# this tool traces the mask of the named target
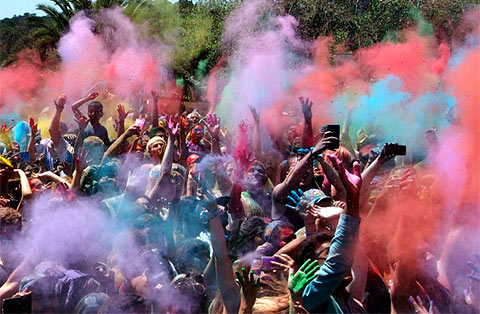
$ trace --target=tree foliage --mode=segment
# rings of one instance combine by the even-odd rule
[[[81,10],[92,17],[102,9],[117,6],[124,6],[124,13],[134,22],[140,25],[148,36],[157,38],[164,43],[169,56],[169,66],[177,77],[191,88],[199,85],[202,76],[214,66],[226,48],[222,46],[222,34],[226,18],[235,7],[243,2],[242,0],[181,0],[174,2],[162,0],[48,0],[48,3],[38,5],[38,9],[46,14],[45,18],[27,14],[22,17],[0,20],[0,63],[7,64],[15,59],[15,55],[23,48],[36,47],[43,58],[55,54],[57,44],[62,35],[68,31],[70,19]],[[294,16],[298,21],[298,33],[304,40],[313,40],[320,36],[330,36],[334,39],[332,52],[338,47],[351,51],[374,44],[383,40],[400,40],[398,30],[417,24],[427,33],[435,33],[444,39],[448,40],[460,22],[466,7],[473,3],[478,4],[480,0],[358,0],[354,1],[340,0],[271,0],[276,14]]]
[[[32,15],[27,13],[22,16],[15,16],[11,18],[7,18],[0,20],[0,66],[7,66],[15,61],[19,52],[23,49],[28,48],[33,48],[31,44],[31,34],[34,26],[29,23],[28,20]]]

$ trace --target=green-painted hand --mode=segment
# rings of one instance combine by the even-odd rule
[[[293,269],[290,270],[289,280],[288,287],[292,294],[295,295],[301,294],[307,285],[316,277],[316,273],[320,267],[317,260],[311,261],[309,258],[300,268],[296,273],[293,273]]]

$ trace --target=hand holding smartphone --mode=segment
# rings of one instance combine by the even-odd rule
[[[402,156],[406,155],[406,147],[405,145],[401,145],[394,143],[387,143],[386,145],[385,143],[384,149],[385,155],[393,155]]]

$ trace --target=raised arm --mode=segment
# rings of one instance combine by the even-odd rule
[[[341,135],[340,136],[340,145],[344,147],[353,155],[355,155],[355,152],[349,133],[351,121],[351,113],[352,109],[348,108],[347,109],[345,116],[344,122]]]
[[[159,116],[158,109],[158,102],[159,96],[157,92],[153,90],[151,91],[152,97],[152,119],[151,123],[153,128],[159,127],[158,126],[158,120]]]
[[[50,136],[54,145],[55,149],[59,147],[60,138],[61,136],[59,128],[61,114],[62,114],[66,101],[66,96],[64,95],[60,95],[54,102],[56,110],[51,122],[49,129]]]
[[[227,313],[238,313],[240,306],[240,293],[239,289],[235,283],[235,280],[230,259],[229,260],[224,231],[222,225],[218,210],[217,209],[216,203],[212,202],[210,212],[211,212],[209,222],[211,238],[211,242],[213,250],[213,255],[215,258],[215,263],[219,288]]]
[[[333,186],[335,188],[335,192],[334,199],[337,200],[342,201],[346,201],[346,192],[345,187],[344,187],[338,174],[333,167],[329,164],[321,157],[316,159],[318,160],[318,161],[322,167],[324,173],[328,180]]]
[[[36,154],[35,145],[35,138],[38,130],[38,126],[35,122],[32,116],[31,118],[30,116],[29,123],[31,129],[31,133],[28,146],[29,158],[29,163],[33,165],[35,161]]]
[[[71,108],[73,112],[75,117],[82,115],[81,111],[79,109],[80,107],[89,101],[91,101],[98,97],[99,93],[98,92],[94,92],[90,94],[89,95],[78,100],[74,103],[72,104]]]
[[[124,145],[125,141],[130,137],[136,134],[140,134],[140,130],[138,126],[134,125],[133,125],[128,128],[126,132],[125,132],[116,139],[108,148],[103,157],[103,159],[102,163],[107,160],[111,158],[116,156]]]
[[[395,156],[393,155],[387,155],[384,147],[381,152],[377,157],[362,173],[362,177],[363,183],[362,188],[360,192],[360,204],[364,204],[364,203],[368,197],[368,191],[370,184],[373,179],[378,173],[382,166],[389,160]],[[384,144],[387,145],[389,144]]]
[[[206,125],[210,135],[211,139],[211,152],[215,154],[220,155],[221,154],[220,149],[219,137],[220,125],[220,120],[221,119],[217,118],[216,114],[208,114],[206,117]]]
[[[239,124],[238,129],[238,134],[234,154],[234,156],[237,161],[242,167],[246,167],[250,160],[251,155],[250,152],[250,148],[248,142],[248,134],[247,136],[248,128],[246,122],[242,120]]]
[[[160,170],[160,177],[170,174],[172,168],[174,152],[175,148],[174,146],[175,138],[178,132],[179,128],[179,123],[174,123],[172,120],[172,116],[167,116],[167,129],[168,135],[167,145],[163,156],[161,165]]]
[[[250,107],[250,108],[254,122],[252,138],[252,142],[254,158],[259,160],[262,156],[262,150],[260,132],[260,118],[258,114],[258,113],[254,107]]]
[[[27,177],[25,173],[20,169],[15,169],[15,174],[16,172],[20,179],[21,193],[22,193],[21,198],[21,199],[17,207],[17,210],[20,210],[21,207],[24,199],[26,198],[30,198],[33,194]]]
[[[286,209],[282,204],[293,189],[297,188],[303,178],[309,171],[313,171],[313,162],[314,156],[318,156],[329,147],[333,147],[338,145],[338,138],[333,137],[330,132],[327,132],[322,140],[320,140],[312,151],[306,154],[288,174],[284,181],[274,188],[272,197],[274,206],[272,215],[274,219],[280,218],[284,213]]]
[[[174,151],[174,141],[175,136],[178,132],[179,124],[175,124],[172,122],[172,118],[171,116],[167,118],[167,130],[169,134],[167,144],[164,155],[163,154],[162,162],[160,166],[160,172],[154,185],[146,194],[149,199],[153,200],[155,195],[161,190],[161,187],[164,182],[163,180],[170,174],[172,168]]]
[[[304,117],[304,126],[302,138],[302,147],[304,148],[308,148],[312,147],[314,142],[313,138],[312,115],[312,108],[313,102],[308,100],[310,99],[308,98],[307,97],[305,101],[303,97],[299,98],[301,104],[302,110]]]
[[[349,173],[344,167],[341,161],[334,155],[328,155],[328,157],[338,172],[347,192],[347,204],[346,213],[341,215],[334,237],[331,242],[331,245],[327,259],[320,269],[316,277],[306,288],[303,293],[303,302],[304,306],[308,311],[313,312],[324,302],[328,299],[333,292],[340,284],[347,273],[352,268],[358,237],[358,232],[360,223],[359,214],[359,196],[362,183],[359,163],[355,162],[353,167],[354,173]]]
[[[125,111],[125,107],[123,105],[119,104],[117,107],[118,118],[117,129],[117,134],[119,138],[124,132],[125,130],[125,120],[129,113]]]

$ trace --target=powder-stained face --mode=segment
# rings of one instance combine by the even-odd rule
[[[251,187],[263,187],[263,186],[267,181],[267,176],[266,169],[259,163],[254,163],[254,164],[250,166],[247,170],[246,174],[246,178],[247,184]]]
[[[151,145],[150,148],[149,155],[156,159],[160,159],[162,158],[166,147],[165,142],[159,140]]]
[[[204,135],[204,129],[202,125],[197,124],[197,125],[194,126],[190,133],[191,138],[193,143],[197,143],[200,142]]]
[[[37,193],[41,193],[45,191],[46,189],[46,188],[43,184],[41,180],[35,178],[30,180],[30,186],[32,190],[32,192]]]

